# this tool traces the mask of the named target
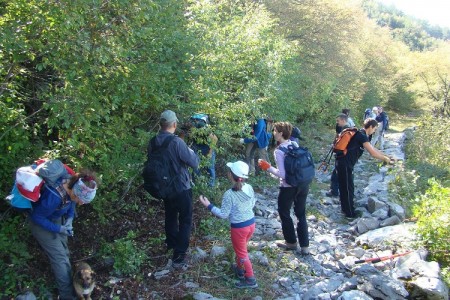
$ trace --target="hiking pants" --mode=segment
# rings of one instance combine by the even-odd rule
[[[278,198],[278,211],[280,216],[283,234],[284,238],[287,243],[296,243],[298,236],[299,243],[301,247],[308,247],[309,245],[308,227],[306,217],[306,201],[309,190],[309,184],[303,184],[298,187],[280,187],[280,192]],[[294,205],[294,212],[298,222],[297,224],[297,238],[296,234],[290,212],[292,205]]]
[[[45,252],[50,261],[50,264],[55,277],[57,287],[59,291],[59,295],[61,300],[75,299],[75,296],[72,283],[72,271],[69,257],[68,240],[66,235],[49,231],[29,220],[31,232]],[[53,220],[54,223],[61,224],[61,217],[57,220]]]
[[[252,142],[245,145],[245,161],[249,166],[249,173],[254,173],[255,171],[255,152],[258,147],[257,144],[257,142]]]
[[[167,249],[174,249],[173,256],[173,260],[180,263],[185,257],[188,248],[192,224],[192,215],[193,211],[192,198],[192,188],[179,193],[170,199],[164,199],[165,215],[165,228]]]
[[[259,160],[257,159],[262,159],[270,163],[270,161],[268,153],[266,148],[259,148],[256,143],[255,157],[254,161],[255,167],[255,175],[259,175],[261,172],[262,171],[257,162]]]
[[[216,154],[215,150],[212,150],[210,158],[209,166],[208,166],[207,170],[210,176],[210,180],[208,185],[211,187],[214,187],[215,185],[216,174],[215,169]]]
[[[242,228],[230,228],[231,233],[231,237],[232,245],[236,255],[236,262],[237,268],[245,271],[245,277],[254,277],[254,273],[250,259],[248,255],[247,244],[253,234],[255,230],[255,223],[250,225]]]
[[[337,159],[336,162],[336,167],[338,176],[339,186],[339,196],[341,205],[341,209],[347,217],[351,217],[352,218],[356,216],[354,206],[354,187],[353,168],[349,166],[345,159]]]
[[[371,144],[374,148],[378,141],[379,143],[379,147],[377,147],[381,150],[384,150],[384,135],[383,124],[381,123],[379,123],[377,131],[373,134],[371,142]]]
[[[339,181],[336,167],[336,163],[335,162],[335,166],[332,172],[331,177],[330,190],[333,195],[339,195]]]
[[[372,138],[370,142],[373,147],[375,147],[375,146],[378,141],[379,137],[379,131],[377,130],[376,132],[372,134]]]

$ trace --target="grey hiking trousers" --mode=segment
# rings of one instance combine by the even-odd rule
[[[49,231],[29,220],[31,232],[45,252],[50,261],[51,267],[53,271],[61,300],[69,300],[76,299],[73,288],[72,279],[72,271],[69,257],[68,240],[66,235]],[[53,220],[54,223],[61,224],[61,219]]]

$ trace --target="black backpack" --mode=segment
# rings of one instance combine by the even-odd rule
[[[148,155],[147,163],[146,161],[142,174],[144,181],[144,189],[154,197],[158,199],[166,199],[177,194],[177,193],[181,192],[181,183],[179,179],[179,176],[174,169],[167,151],[168,145],[175,139],[176,135],[171,135],[165,139],[161,146],[156,146],[156,141],[155,137],[150,140],[151,151]]]
[[[306,183],[311,183],[315,175],[315,168],[313,159],[312,155],[307,148],[299,147],[294,146],[296,145],[289,145],[287,148],[283,147],[278,148],[285,153],[284,165],[286,173],[285,179],[288,184],[295,187],[301,184]]]

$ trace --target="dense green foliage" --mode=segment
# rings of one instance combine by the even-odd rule
[[[450,198],[450,187],[444,187],[434,179],[429,179],[429,186],[425,193],[416,200],[418,205],[414,207],[414,214],[418,219],[417,225],[419,233],[425,241],[425,245],[431,252],[431,259],[436,260],[442,263],[444,267],[450,267],[450,254],[448,250],[450,246],[450,205],[448,201]]]
[[[116,240],[112,243],[105,243],[103,248],[100,254],[106,259],[113,259],[114,263],[114,270],[117,275],[127,276],[139,273],[140,268],[142,264],[146,262],[147,258],[146,249],[139,249],[136,245],[136,233],[132,231],[129,231],[126,237]]]
[[[436,45],[437,39],[444,40],[450,40],[450,28],[445,28],[435,25],[431,25],[426,21],[415,18],[407,15],[393,6],[386,6],[375,0],[363,0],[363,6],[369,17],[376,20],[377,24],[383,27],[385,26],[390,28],[394,37],[402,41],[409,46],[411,50],[420,51],[430,48]]]
[[[0,227],[0,267],[4,272],[0,278],[0,285],[2,288],[0,291],[0,298],[15,296],[17,287],[19,285],[25,286],[33,288],[42,282],[34,282],[27,276],[26,263],[31,257],[27,250],[25,240],[20,237],[23,236],[30,236],[24,229],[23,218],[16,216],[17,217],[11,218]]]
[[[419,175],[418,188],[423,192],[428,183],[428,178],[434,177],[446,186],[450,186],[450,156],[448,154],[450,150],[449,146],[450,134],[447,127],[450,126],[450,121],[446,118],[434,118],[430,116],[424,118],[419,124],[418,128],[414,135],[413,139],[407,144],[406,151],[408,160],[407,161],[408,165],[413,167]]]
[[[108,226],[108,221],[128,210],[137,211],[135,199],[142,196],[140,172],[144,161],[147,141],[157,132],[159,115],[165,108],[175,110],[182,122],[195,112],[209,113],[212,120],[211,130],[219,137],[217,167],[219,175],[226,161],[242,156],[242,152],[236,138],[242,137],[244,128],[257,117],[268,115],[275,119],[301,123],[302,129],[313,132],[319,126],[333,126],[335,114],[345,106],[351,108],[354,119],[360,123],[364,108],[376,105],[387,105],[389,110],[407,111],[417,106],[447,117],[450,113],[449,89],[450,64],[448,57],[450,45],[432,40],[421,32],[433,30],[424,24],[413,32],[406,18],[389,18],[389,27],[402,30],[393,34],[403,35],[402,42],[392,39],[392,31],[375,25],[353,1],[329,0],[288,1],[284,0],[259,1],[241,0],[114,0],[46,1],[45,5],[36,0],[0,1],[0,175],[0,195],[5,196],[10,190],[15,169],[41,156],[58,157],[76,169],[89,166],[101,175],[102,184],[92,205],[101,226]],[[10,279],[5,293],[12,294],[13,287],[30,281],[22,276],[28,256],[26,247],[17,236],[10,236],[17,221],[5,216],[1,221],[1,267],[8,268],[14,278]],[[146,261],[125,232],[104,252],[118,261],[117,273],[128,274],[135,272]],[[431,150],[421,153],[430,143],[418,140],[421,146],[414,155],[421,176],[441,175],[448,179],[448,172],[435,162],[440,160],[439,151]],[[217,190],[203,191],[206,184],[198,184],[193,192],[211,196],[221,193]],[[422,173],[421,162],[433,164],[433,173]],[[378,7],[371,17],[387,18]],[[448,38],[447,32],[430,34],[437,38]],[[205,220],[202,231],[216,226]],[[8,251],[15,240],[17,252]],[[126,264],[128,255],[133,263],[127,268]],[[424,52],[411,52],[408,47],[416,49]]]
[[[397,196],[399,202],[407,209],[409,216],[417,218],[418,232],[421,237],[425,247],[430,250],[430,258],[439,262],[443,268],[443,272],[446,282],[450,283],[449,271],[450,257],[448,250],[450,246],[449,232],[450,226],[450,177],[449,144],[450,134],[448,130],[450,123],[449,119],[425,117],[410,140],[406,144],[406,151],[407,159],[404,169],[400,169],[397,174],[391,192]]]

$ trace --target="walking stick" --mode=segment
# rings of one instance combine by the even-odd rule
[[[371,258],[360,260],[355,261],[355,264],[368,263],[372,263],[372,264],[387,260],[392,259],[398,257],[404,256],[409,254],[414,251],[408,251],[404,253],[390,255],[388,256],[373,258]]]
[[[332,156],[332,154],[333,146],[332,146],[327,154],[322,161],[318,168],[318,171],[326,172],[329,166]]]

